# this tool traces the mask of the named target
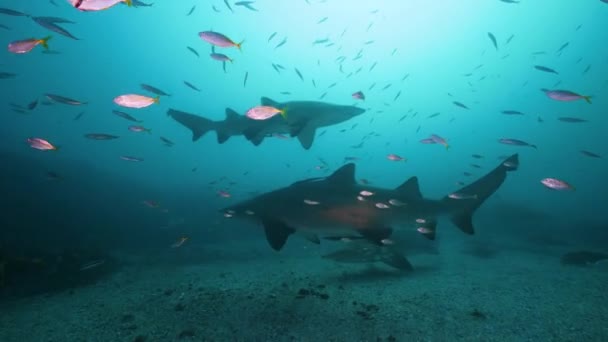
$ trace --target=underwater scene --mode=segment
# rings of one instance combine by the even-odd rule
[[[0,53],[0,341],[129,341],[608,341],[608,144],[608,43],[608,0],[519,0],[252,0],[0,0],[0,38],[6,48]]]

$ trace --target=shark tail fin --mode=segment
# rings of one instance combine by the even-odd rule
[[[441,200],[444,204],[451,215],[451,220],[459,229],[468,234],[474,234],[474,228],[472,222],[472,217],[474,213],[483,203],[488,198],[500,187],[506,178],[507,172],[517,170],[519,164],[518,155],[514,154],[503,162],[493,170],[473,183],[458,190],[455,194],[459,194],[459,196],[446,196]]]
[[[226,119],[222,122],[227,125],[225,126],[230,126],[231,124],[236,122],[238,120],[239,116],[237,112],[230,108],[226,108],[225,112],[226,116]],[[226,142],[231,136],[229,132],[221,127],[221,126],[216,130],[217,132],[217,139],[218,143],[222,144]]]
[[[192,141],[196,141],[204,135],[211,130],[216,130],[217,128],[216,122],[196,115],[173,109],[169,109],[166,114],[171,117],[178,122],[192,131]]]

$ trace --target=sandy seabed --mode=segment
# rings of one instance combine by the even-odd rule
[[[510,250],[501,252],[490,258],[479,258],[464,254],[457,248],[443,248],[438,255],[416,255],[409,258],[416,268],[414,273],[397,272],[383,265],[340,264],[310,255],[297,257],[266,252],[238,258],[227,258],[219,252],[215,262],[181,264],[148,262],[130,262],[119,271],[93,285],[56,293],[0,303],[0,340],[2,342],[131,341],[608,341],[608,269],[605,265],[581,268],[561,266],[556,255]]]

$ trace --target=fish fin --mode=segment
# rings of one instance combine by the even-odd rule
[[[40,38],[40,43],[44,48],[48,50],[49,48],[48,43],[48,39],[49,41],[52,37],[53,36],[48,36],[46,37],[45,37],[41,39]]]
[[[414,176],[405,181],[405,182],[394,190],[407,198],[412,199],[422,199],[422,195],[420,191],[419,186],[418,178]]]
[[[347,186],[352,186],[356,184],[355,175],[355,163],[350,163],[341,167],[329,176],[327,178],[328,181],[332,183]]]
[[[233,123],[239,119],[239,115],[237,112],[230,108],[226,108],[225,113],[226,114],[226,118],[223,123],[229,126],[232,122]],[[228,132],[220,127],[218,127],[217,131],[216,129],[218,143],[222,144],[226,142],[231,136]]]
[[[287,119],[287,107],[285,107],[280,110],[279,111],[280,115],[285,119]]]
[[[225,121],[228,122],[239,120],[238,119],[240,115],[237,112],[230,108],[226,108],[225,110],[225,114],[226,118]]]
[[[243,136],[244,135],[246,139],[253,143],[256,146],[260,145],[263,141],[265,137],[265,135],[260,133],[262,133],[262,128],[260,127],[254,127],[256,126],[245,129],[243,132]]]
[[[370,227],[366,227],[358,230],[358,233],[362,235],[364,238],[373,243],[380,246],[385,246],[381,241],[388,238],[392,235],[393,229],[389,227],[378,227],[372,226]]]
[[[591,100],[592,96],[583,96],[583,98],[587,103],[592,104]]]
[[[406,257],[398,252],[391,249],[392,250],[387,250],[380,256],[380,261],[394,268],[405,271],[412,271],[414,270],[412,265]],[[380,247],[383,248],[388,248],[386,247]]]
[[[287,225],[283,222],[275,219],[267,218],[262,219],[262,223],[264,227],[266,238],[268,242],[273,249],[277,251],[281,250],[286,242],[288,237],[296,231]]]
[[[262,106],[270,106],[275,108],[279,108],[281,105],[280,103],[273,100],[267,97],[261,97],[261,99],[260,101]]]
[[[235,44],[235,48],[236,46],[238,50],[241,51],[242,51],[241,47],[242,45],[245,41],[246,40],[242,40],[242,41],[237,44],[236,42]]]
[[[519,164],[518,155],[514,154],[503,162],[493,170],[481,178],[471,184],[460,189],[455,192],[472,195],[477,195],[477,197],[466,201],[457,199],[453,199],[448,196],[444,197],[441,201],[447,206],[447,210],[453,214],[451,220],[459,229],[468,234],[474,234],[474,228],[472,222],[472,217],[474,213],[483,203],[490,196],[500,187],[506,178],[506,173],[517,169]]]
[[[259,134],[250,139],[249,139],[254,145],[255,146],[259,146],[263,141],[265,137],[264,135]]]
[[[192,141],[196,141],[209,131],[212,130],[216,130],[216,122],[196,115],[180,111],[178,110],[170,109],[167,111],[167,115],[172,117],[175,120],[192,131]]]
[[[305,125],[297,135],[297,137],[301,144],[303,148],[307,150],[310,149],[313,143],[315,136],[316,132],[316,128],[312,125]]]

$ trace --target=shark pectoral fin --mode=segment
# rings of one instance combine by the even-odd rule
[[[418,178],[416,177],[411,177],[406,181],[394,190],[401,194],[405,197],[409,199],[421,199],[422,197],[419,187]]]
[[[289,127],[290,136],[293,137],[298,136],[307,125],[308,121],[298,121],[298,122],[290,124]]]
[[[320,240],[318,236],[316,234],[312,233],[304,232],[300,232],[299,235],[303,236],[305,239],[311,242],[316,244],[320,244]]]
[[[280,104],[280,103],[271,99],[267,97],[261,97],[261,99],[260,101],[262,106],[269,106],[277,108],[279,108]]]
[[[407,271],[413,271],[413,267],[405,256],[393,250],[388,250],[390,251],[385,251],[381,257],[380,261],[390,266],[400,270]]]
[[[380,227],[373,226],[369,227],[366,227],[358,230],[359,233],[366,239],[372,242],[377,245],[384,246],[382,240],[388,239],[392,234],[393,230],[389,227]]]
[[[472,212],[463,212],[463,213],[455,215],[454,214],[451,218],[452,223],[457,226],[460,230],[466,233],[471,235],[474,234],[474,228],[472,222]]]
[[[297,136],[303,148],[307,150],[312,146],[316,132],[316,128],[312,125],[305,125],[300,132],[299,132]]]
[[[209,131],[215,129],[215,122],[211,120],[192,114],[177,110],[169,109],[166,114],[171,117],[179,123],[191,130],[192,134],[192,141],[196,141]]]
[[[267,240],[272,248],[277,251],[281,250],[286,242],[288,237],[296,231],[287,225],[283,222],[278,220],[266,218],[261,220],[264,227],[265,233]]]

